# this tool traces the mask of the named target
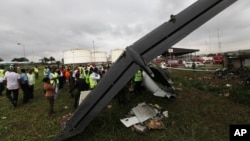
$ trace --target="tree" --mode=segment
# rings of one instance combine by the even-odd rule
[[[45,64],[50,60],[46,57],[42,57],[44,58],[40,59],[41,63],[45,63]]]
[[[61,63],[60,61],[56,61],[56,63],[58,67],[58,69]]]
[[[0,62],[4,61],[1,57],[0,59]]]
[[[28,62],[29,60],[27,58],[23,57],[19,58],[15,58],[10,61],[14,62]]]
[[[55,62],[55,58],[51,56],[49,59],[51,63],[51,65],[54,60]]]

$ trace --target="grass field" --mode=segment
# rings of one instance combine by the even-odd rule
[[[112,108],[105,108],[88,126],[83,133],[71,139],[73,141],[119,141],[123,140],[138,141],[222,141],[229,141],[229,124],[250,124],[250,93],[247,87],[244,86],[235,78],[224,80],[213,78],[211,74],[207,72],[197,72],[172,70],[170,74],[175,86],[177,90],[177,95],[176,99],[167,99],[158,97],[154,97],[151,93],[145,90],[139,95],[133,95],[131,100],[122,105],[118,103],[117,99],[113,99],[110,104],[112,104]],[[65,114],[73,113],[73,100],[65,89],[60,90],[59,98],[55,102],[55,108],[56,114],[52,117],[48,117],[47,111],[48,109],[48,104],[45,98],[42,87],[42,76],[41,74],[35,86],[35,97],[26,105],[22,105],[22,93],[20,90],[18,105],[16,108],[8,101],[5,95],[0,97],[0,133],[1,141],[40,141],[51,140],[62,132],[59,122]],[[124,126],[119,119],[124,118],[127,113],[140,102],[145,102],[160,105],[165,110],[169,110],[169,117],[163,120],[166,127],[164,130],[154,130],[142,135]],[[230,83],[231,87],[225,85]]]

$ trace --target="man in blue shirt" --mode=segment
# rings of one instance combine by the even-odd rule
[[[24,105],[26,103],[28,103],[28,98],[29,100],[28,93],[28,80],[25,69],[21,69],[20,80],[21,88],[23,92],[23,101]]]

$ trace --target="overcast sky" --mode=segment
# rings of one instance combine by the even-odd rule
[[[93,50],[93,46],[97,50],[110,52],[110,50],[119,48],[123,49],[132,44],[143,36],[162,24],[163,22],[168,21],[171,14],[177,14],[197,0],[0,0],[0,58],[8,61],[16,57],[23,57],[24,53],[29,60],[37,62],[40,58],[53,56],[60,61],[63,57],[63,51],[77,48]],[[173,47],[200,49],[200,53],[214,53],[222,51],[227,51],[244,49],[248,49],[250,45],[250,0],[239,0],[225,10],[192,33]],[[221,48],[219,48],[219,40],[221,43]]]

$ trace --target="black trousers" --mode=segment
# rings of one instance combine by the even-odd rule
[[[21,84],[21,86],[23,93],[23,103],[27,103],[29,98],[28,85],[29,84]]]
[[[0,83],[0,95],[2,95],[2,91],[3,92],[5,88],[3,83]]]
[[[59,89],[62,89],[65,82],[65,77],[63,76],[61,77],[59,77]]]
[[[11,102],[14,106],[17,106],[18,96],[18,89],[11,90],[7,89],[6,94],[7,97]],[[13,95],[14,96],[11,95],[12,93]]]
[[[34,97],[34,85],[28,85],[28,98],[33,99]]]
[[[135,89],[134,87],[135,93],[140,94],[141,93],[142,85],[142,81],[138,81],[134,82],[135,84]]]

